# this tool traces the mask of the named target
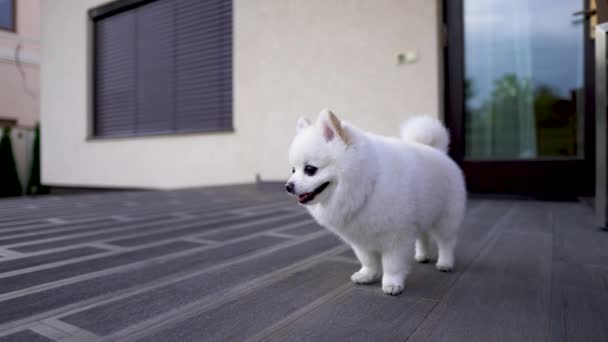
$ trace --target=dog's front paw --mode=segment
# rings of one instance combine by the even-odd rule
[[[415,255],[415,261],[419,263],[424,264],[429,263],[431,260],[431,258],[425,255]]]
[[[451,272],[453,269],[453,264],[443,263],[439,263],[439,261],[436,265],[437,270],[441,271],[442,272]]]
[[[393,295],[394,296],[399,295],[403,291],[404,287],[405,280],[407,275],[407,271],[403,273],[385,273],[382,280],[382,289],[385,294]]]
[[[363,270],[363,269],[357,272],[356,272],[351,275],[351,281],[358,284],[369,284],[377,281],[380,277],[378,273],[368,270]]]
[[[403,290],[403,286],[402,285],[394,284],[383,284],[382,287],[383,292],[386,294],[394,296],[401,294]]]

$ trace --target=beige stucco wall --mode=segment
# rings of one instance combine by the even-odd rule
[[[17,0],[16,21],[17,26],[15,32],[11,32],[0,29],[0,119],[16,120],[18,126],[12,130],[11,137],[16,166],[21,183],[24,188],[29,177],[32,157],[32,146],[34,134],[33,128],[39,119],[40,79],[40,0]]]
[[[16,20],[17,26],[16,32],[11,32],[0,29],[0,119],[15,119],[19,125],[32,126],[37,122],[39,115],[39,89],[40,39],[40,4],[38,0],[17,0],[17,16]],[[21,70],[16,62],[16,54],[19,46],[18,56],[21,63]]]
[[[199,134],[169,137],[86,141],[88,108],[87,9],[106,2],[99,0],[44,0],[43,4],[42,131],[42,180],[48,184],[69,185],[149,187],[168,188],[253,181],[258,173],[263,180],[283,180],[289,175],[286,152],[294,130],[295,120],[301,115],[314,116],[322,107],[330,107],[340,116],[373,131],[385,134],[396,134],[398,124],[408,115],[419,113],[438,115],[440,108],[440,54],[438,34],[439,9],[437,0],[234,0],[234,112],[235,132],[227,134]],[[398,65],[397,54],[413,50],[418,56],[417,63]]]

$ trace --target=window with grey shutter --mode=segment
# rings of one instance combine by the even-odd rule
[[[93,21],[94,36],[93,67],[93,135],[99,137],[152,135],[157,134],[196,132],[227,131],[232,130],[232,0],[120,0],[91,10],[90,15]]]

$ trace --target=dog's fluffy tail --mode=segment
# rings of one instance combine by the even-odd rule
[[[415,116],[405,121],[401,126],[401,139],[408,141],[412,141],[433,147],[447,153],[449,144],[449,135],[447,130],[443,124],[436,118],[428,116]]]

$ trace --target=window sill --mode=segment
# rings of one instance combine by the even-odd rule
[[[15,29],[8,28],[2,27],[0,27],[0,35],[15,36],[17,33]]]
[[[232,134],[235,134],[235,129],[233,128],[221,129],[207,129],[186,130],[171,132],[145,133],[136,133],[120,135],[101,136],[91,135],[87,136],[85,140],[89,142],[116,140],[142,139],[149,138],[172,138],[187,137],[207,135]]]

